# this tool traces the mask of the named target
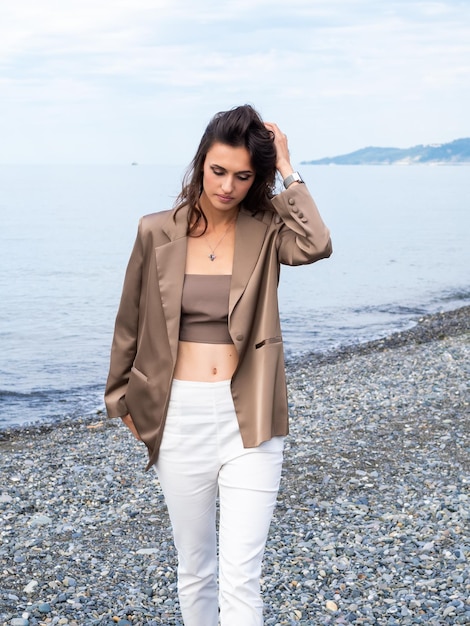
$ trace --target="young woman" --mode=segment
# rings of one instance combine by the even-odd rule
[[[207,127],[187,175],[175,209],[142,217],[126,274],[115,330],[105,398],[109,416],[120,418],[148,448],[150,465],[156,468],[170,516],[178,558],[178,592],[185,626],[218,626],[228,626],[260,626],[263,622],[259,582],[263,553],[279,487],[284,438],[288,431],[287,399],[277,293],[280,264],[294,265],[311,263],[332,254],[329,234],[303,181],[290,165],[287,139],[275,124],[264,123],[254,109],[246,105],[215,115]],[[284,181],[285,191],[273,197],[276,170]],[[219,501],[219,570],[217,564],[216,497]]]

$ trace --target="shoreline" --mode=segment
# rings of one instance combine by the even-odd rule
[[[415,328],[375,341],[347,348],[330,355],[310,355],[287,366],[291,432],[287,438],[281,486],[267,544],[261,584],[265,603],[265,626],[319,625],[442,626],[470,623],[470,543],[467,530],[470,517],[470,393],[470,306],[447,313],[425,316]],[[98,414],[92,417],[0,432],[0,539],[0,626],[147,626],[182,625],[176,593],[176,560],[166,508],[155,474],[144,472],[147,457],[143,444],[138,444],[120,423]]]
[[[393,332],[386,336],[381,338],[337,348],[328,352],[317,352],[313,351],[286,359],[286,373],[288,378],[295,375],[296,368],[305,366],[313,361],[318,366],[346,360],[361,355],[368,355],[374,352],[397,348],[404,345],[425,343],[470,332],[470,305],[466,305],[453,310],[425,315],[421,316],[413,327],[402,331]],[[49,432],[53,429],[70,426],[77,423],[87,424],[102,419],[107,419],[104,409],[85,416],[73,417],[63,417],[42,422],[35,422],[23,424],[0,426],[0,451],[3,443],[17,437],[24,431],[41,434]]]
[[[470,305],[466,305],[449,311],[427,314],[419,317],[414,326],[402,331],[396,331],[380,338],[364,342],[343,346],[326,353],[313,351],[299,357],[294,357],[291,362],[287,361],[287,367],[294,369],[296,365],[304,364],[314,359],[319,364],[331,363],[360,355],[366,355],[376,351],[380,351],[397,348],[409,344],[421,344],[470,332]]]

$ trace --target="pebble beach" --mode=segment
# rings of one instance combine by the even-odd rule
[[[262,582],[266,626],[303,625],[470,625],[470,455],[469,451],[470,307],[423,317],[414,328],[383,339],[320,355],[312,354],[287,362],[291,432],[286,441],[284,470],[278,502],[267,543]],[[99,413],[90,417],[44,425],[0,431],[0,626],[64,625],[77,626],[182,625],[176,593],[176,557],[163,498],[154,472],[145,473],[146,451],[119,422]]]

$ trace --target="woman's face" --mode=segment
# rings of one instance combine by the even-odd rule
[[[208,201],[214,209],[227,212],[238,207],[247,194],[255,179],[255,172],[252,167],[249,152],[245,147],[234,147],[221,143],[214,143],[207,153],[203,168],[203,189],[201,200],[203,207]]]

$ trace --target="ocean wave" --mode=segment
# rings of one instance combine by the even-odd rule
[[[16,425],[22,425],[59,420],[66,418],[90,416],[104,410],[103,401],[103,385],[92,384],[92,385],[76,387],[68,390],[48,389],[34,389],[27,391],[0,390],[0,429]]]

